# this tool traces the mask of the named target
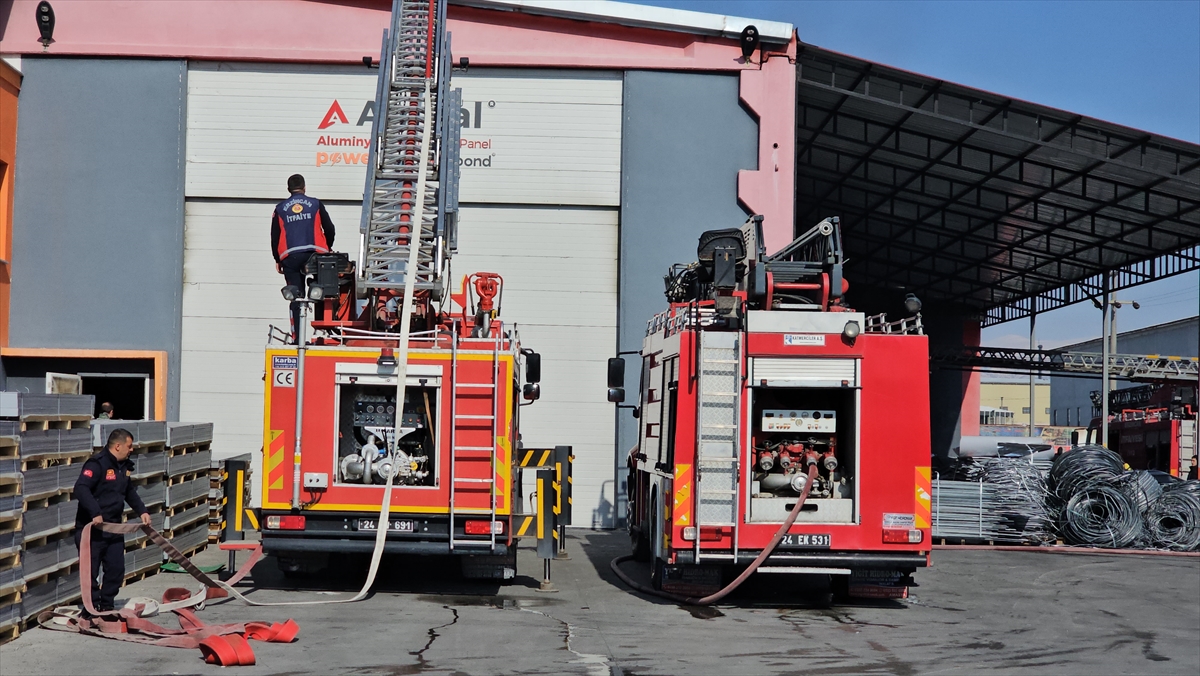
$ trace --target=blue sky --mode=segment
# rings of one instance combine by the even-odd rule
[[[1200,0],[1152,1],[1029,1],[1011,2],[827,0],[636,0],[643,4],[787,22],[796,25],[801,41],[865,59],[1195,143],[1200,143]],[[1136,311],[1126,306],[1119,312],[1119,330],[1127,330],[1196,315],[1200,310],[1200,273],[1194,272],[1138,287],[1118,294],[1123,299],[1138,300],[1142,308]],[[1086,302],[1041,315],[1038,320],[1038,338],[1049,348],[1097,337],[1100,331],[1100,313]],[[984,329],[984,344],[1020,346],[1029,344],[1027,319]]]

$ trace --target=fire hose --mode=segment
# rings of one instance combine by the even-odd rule
[[[637,591],[690,605],[707,605],[715,603],[734,591],[752,575],[771,554],[796,520],[807,498],[816,476],[817,468],[815,462],[810,462],[807,474],[807,481],[796,503],[783,523],[763,550],[737,578],[716,593],[702,597],[688,597],[654,589],[635,582],[620,569],[620,564],[632,559],[632,555],[617,557],[610,562],[610,568],[625,584]],[[697,529],[697,539],[700,534]]]
[[[157,531],[150,526],[138,523],[103,523],[98,525],[89,522],[81,532],[79,566],[82,602],[85,612],[62,607],[40,613],[36,621],[43,627],[135,643],[200,650],[206,662],[222,666],[253,665],[256,661],[254,653],[246,639],[288,643],[294,641],[299,631],[299,625],[290,619],[283,623],[252,622],[212,625],[203,623],[190,608],[201,605],[206,600],[226,597],[231,593],[245,599],[231,587],[245,576],[261,557],[261,548],[227,583],[214,580],[204,573]],[[91,551],[91,536],[95,527],[109,534],[123,535],[141,530],[176,563],[205,586],[195,593],[183,588],[170,588],[164,592],[161,605],[149,599],[129,604],[120,610],[100,611],[94,606],[92,595],[93,573]],[[168,609],[178,617],[180,629],[168,629],[144,618]]]
[[[221,666],[252,665],[257,661],[246,639],[274,642],[293,642],[300,628],[293,620],[271,624],[260,622],[206,625],[189,608],[201,606],[207,600],[233,596],[252,606],[318,605],[354,602],[365,598],[373,584],[383,552],[387,528],[377,528],[375,545],[367,578],[361,590],[351,598],[326,600],[279,602],[260,602],[248,598],[234,588],[264,556],[261,545],[255,548],[247,561],[226,581],[211,578],[197,567],[153,527],[139,523],[87,523],[81,532],[79,568],[82,602],[87,614],[80,614],[76,609],[58,608],[38,614],[37,622],[43,627],[130,642],[161,646],[200,649],[207,662]],[[92,601],[91,534],[97,528],[107,533],[122,535],[140,530],[176,564],[204,586],[194,593],[182,587],[165,590],[160,604],[149,599],[115,611],[98,611]],[[172,630],[148,621],[144,617],[170,610],[177,615],[181,629]],[[395,463],[392,463],[381,506],[379,523],[385,524],[389,513]]]

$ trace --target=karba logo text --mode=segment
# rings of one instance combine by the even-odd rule
[[[316,154],[316,167],[341,164],[367,164],[370,155],[366,152],[331,152],[327,150],[318,150]],[[317,139],[316,145],[324,147],[346,147],[366,149],[370,147],[370,139],[365,137],[322,135]],[[339,101],[334,99],[318,125],[318,130],[325,130],[339,124],[350,125],[349,119]],[[484,102],[476,100],[471,108],[465,107],[460,108],[460,126],[465,129],[478,129],[482,127],[482,113]],[[364,102],[354,127],[359,128],[368,127],[374,119],[375,102],[369,100]],[[460,148],[488,150],[492,148],[492,139],[480,140],[460,139]],[[490,167],[494,153],[485,157],[469,158],[460,158],[459,162],[460,166]],[[496,102],[492,99],[486,103],[489,108],[496,108]]]

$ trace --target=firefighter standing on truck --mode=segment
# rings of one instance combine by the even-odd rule
[[[302,294],[306,293],[304,268],[313,253],[326,253],[331,252],[335,234],[335,228],[324,206],[320,201],[305,194],[305,181],[303,175],[295,174],[288,178],[287,187],[292,196],[276,205],[271,221],[271,245],[278,273],[285,275],[285,285],[297,287]],[[300,302],[292,301],[291,306],[291,328],[294,343],[298,334],[300,318]],[[317,319],[323,317],[323,305],[317,304]]]
[[[87,460],[74,487],[74,495],[79,503],[76,520],[75,543],[80,547],[83,528],[89,523],[121,523],[126,502],[144,525],[150,525],[150,517],[144,504],[130,478],[134,464],[128,459],[133,447],[133,437],[126,429],[115,429],[109,435],[105,448]],[[108,533],[93,527],[90,535],[91,587],[94,607],[99,611],[113,610],[116,595],[124,580],[124,534]],[[98,583],[102,571],[103,583]]]

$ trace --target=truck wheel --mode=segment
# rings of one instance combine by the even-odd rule
[[[630,527],[630,532],[632,547],[632,555],[635,561],[642,562],[646,562],[650,561],[652,553],[650,539],[645,532],[645,529],[640,526],[634,525]]]
[[[655,493],[652,498],[650,506],[651,507],[649,528],[651,532],[649,540],[649,553],[651,561],[651,580],[653,588],[661,591],[663,582],[663,569],[665,562],[658,556],[657,549],[662,544],[661,520],[659,512],[657,494]]]
[[[651,565],[651,580],[652,586],[655,590],[662,591],[662,585],[663,587],[665,562],[655,556]]]
[[[843,575],[830,575],[831,604],[842,604],[850,601],[849,588],[849,576]]]

